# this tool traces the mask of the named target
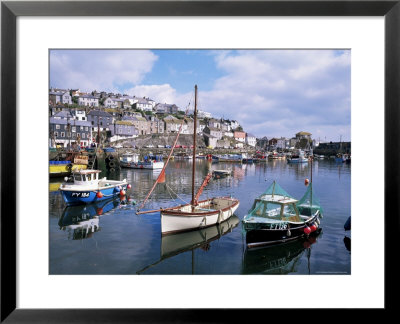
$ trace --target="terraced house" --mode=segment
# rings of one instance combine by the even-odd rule
[[[78,103],[80,106],[97,107],[99,106],[99,102],[98,98],[95,97],[91,95],[80,95],[78,99]]]
[[[50,129],[50,147],[56,147],[57,145],[67,147],[76,143],[80,146],[88,146],[91,142],[91,127],[90,122],[86,121],[72,119],[52,117],[50,119],[49,131]]]
[[[138,132],[138,135],[144,135],[151,134],[151,129],[150,122],[145,118],[141,116],[125,116],[124,115],[123,120],[127,121],[125,120],[131,121]]]
[[[99,110],[91,110],[88,114],[88,120],[90,123],[92,130],[97,132],[97,128],[100,127],[100,131],[109,130],[113,127],[113,119],[112,115],[106,112]]]
[[[69,91],[65,91],[63,92],[49,92],[49,103],[53,105],[62,104],[67,104],[71,105],[72,103],[72,98],[70,95]]]

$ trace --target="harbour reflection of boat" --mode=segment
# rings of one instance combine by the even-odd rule
[[[265,247],[264,248],[250,249],[246,249],[245,252],[243,262],[242,274],[285,274],[297,272],[298,263],[304,253],[307,252],[307,257],[309,261],[311,253],[310,246],[315,243],[321,231],[318,232],[306,239],[302,239],[288,242],[284,244]],[[308,261],[309,272],[310,272],[310,264]]]
[[[99,221],[99,216],[105,214],[118,206],[122,203],[126,204],[126,199],[115,198],[117,199],[110,199],[106,201],[100,201],[96,203],[84,205],[68,206],[64,209],[63,214],[59,221],[60,230],[68,230],[68,239],[76,240],[88,238],[100,230]]]
[[[211,242],[220,238],[224,235],[231,232],[239,223],[239,219],[235,214],[228,219],[218,224],[208,227],[196,230],[178,233],[165,236],[162,236],[161,241],[161,256],[159,260],[152,264],[136,272],[139,274],[152,267],[158,264],[164,260],[184,252],[191,251],[193,252],[195,249],[200,248],[206,251],[210,248],[210,244]],[[192,263],[192,269],[195,267]]]

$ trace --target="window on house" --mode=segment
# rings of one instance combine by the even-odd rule
[[[61,137],[65,137],[65,132],[61,132]]]
[[[76,132],[76,127],[72,127],[72,132]]]
[[[56,129],[60,129],[60,125],[56,125]]]
[[[54,132],[54,136],[57,137],[58,136],[58,132]]]
[[[85,133],[82,133],[82,137],[81,135],[82,139],[85,138]]]
[[[85,130],[88,131],[88,127],[85,127]]]

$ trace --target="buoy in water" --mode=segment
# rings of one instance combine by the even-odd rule
[[[121,196],[125,196],[125,190],[121,190],[120,193]]]
[[[99,190],[99,193],[98,191],[96,195],[97,197],[98,198],[102,198],[103,196],[103,195]]]
[[[309,179],[305,179],[305,183],[304,181],[305,186],[308,186],[309,182]]]
[[[127,189],[131,189],[131,185],[129,183],[127,186]]]
[[[316,231],[317,227],[317,225],[316,224],[312,224],[310,227],[311,232],[312,232]]]
[[[303,230],[306,235],[307,233],[307,235],[311,233],[311,231],[310,227],[306,226]]]
[[[97,215],[102,215],[103,211],[103,209],[102,208],[98,208],[96,211]]]

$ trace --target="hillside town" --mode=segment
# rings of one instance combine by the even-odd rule
[[[130,147],[135,147],[136,139],[145,138],[153,134],[165,135],[177,133],[182,125],[181,134],[194,134],[194,124],[193,117],[190,113],[185,116],[185,109],[173,103],[161,103],[146,97],[117,93],[99,92],[95,90],[91,92],[83,92],[78,89],[62,89],[50,88],[49,93],[49,144],[50,148],[62,147],[67,148],[75,146],[84,147],[96,146],[99,142],[104,146],[123,145]],[[196,131],[203,140],[205,147],[212,149],[222,148],[227,149],[253,149],[257,148],[267,151],[292,149],[296,148],[309,149],[318,146],[319,142],[312,139],[310,133],[303,131],[297,132],[293,138],[277,137],[269,138],[265,137],[257,138],[252,134],[243,129],[239,121],[217,117],[208,112],[199,110]],[[97,137],[99,130],[101,137]]]

